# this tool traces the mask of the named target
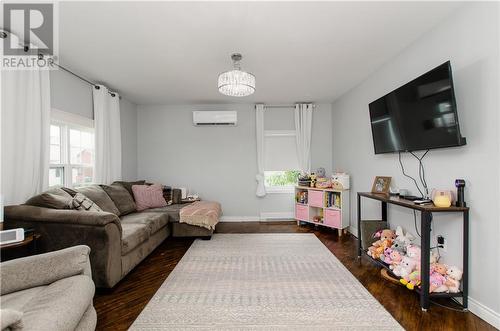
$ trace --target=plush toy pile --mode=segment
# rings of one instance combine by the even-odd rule
[[[373,258],[378,259],[388,265],[394,275],[400,278],[401,283],[411,290],[420,285],[421,281],[421,274],[420,270],[421,262],[421,247],[411,242],[415,239],[409,232],[405,233],[399,225],[395,231],[389,229],[385,229],[375,232],[374,237],[379,238],[368,249],[367,254]],[[462,277],[462,271],[457,267],[438,263],[439,257],[431,250],[430,261],[430,292],[441,292],[456,293],[460,291],[460,281]]]

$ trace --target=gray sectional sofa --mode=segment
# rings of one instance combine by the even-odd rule
[[[61,188],[50,190],[28,200],[25,204],[5,207],[4,224],[5,228],[32,228],[42,235],[37,246],[41,252],[47,252],[77,245],[88,245],[91,249],[90,258],[93,279],[97,287],[113,287],[138,264],[170,235],[185,236],[210,237],[213,231],[203,228],[179,223],[179,211],[184,205],[180,204],[137,212],[133,207],[133,197],[129,192],[132,183],[121,182],[110,185],[94,185],[75,190]],[[91,207],[84,211],[66,208],[77,192],[82,193],[97,205],[103,211],[96,211]]]
[[[86,331],[95,330],[97,318],[93,303],[95,288],[91,275],[89,258],[90,248],[85,246],[77,246],[62,250],[8,261],[0,264],[1,288],[0,304],[2,311],[2,330],[73,330]]]

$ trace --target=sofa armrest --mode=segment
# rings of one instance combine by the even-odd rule
[[[23,205],[5,207],[4,219],[4,226],[8,228],[32,228],[42,236],[37,241],[38,252],[42,253],[54,251],[78,245],[85,245],[91,247],[90,258],[93,280],[97,287],[112,287],[121,279],[121,250],[122,228],[119,218],[115,215],[110,213],[52,209]]]
[[[2,295],[34,287],[48,285],[58,280],[81,274],[91,277],[91,270],[89,257],[90,249],[88,246],[80,245],[53,252],[21,258],[1,263],[0,265],[1,285],[1,293]]]
[[[85,225],[105,226],[110,223],[114,223],[121,229],[120,219],[115,215],[111,213],[104,212],[82,211],[66,209],[53,209],[27,205],[18,205],[14,206],[5,206],[5,219],[28,221],[59,223],[67,223]]]

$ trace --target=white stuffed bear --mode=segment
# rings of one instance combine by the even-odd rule
[[[393,273],[397,276],[403,278],[407,276],[415,270],[417,269],[418,265],[417,261],[407,256],[404,256],[402,260],[400,264],[399,264],[394,268]]]
[[[454,293],[458,293],[460,291],[459,286],[460,288],[460,282],[463,273],[462,270],[455,266],[449,266],[446,273],[446,280],[445,284],[448,288],[448,292]]]

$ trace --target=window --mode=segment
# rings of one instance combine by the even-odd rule
[[[265,177],[265,186],[268,187],[292,186],[296,185],[300,171],[296,170],[288,170],[284,171],[264,171]]]
[[[95,147],[94,136],[93,121],[74,115],[54,110],[52,112],[52,122],[50,128],[50,151],[49,186],[58,186],[77,187],[92,184],[94,175]]]
[[[265,137],[265,170],[264,174],[267,193],[284,193],[293,192],[293,186],[296,185],[297,179],[300,173],[298,164],[298,160],[296,148],[296,144],[295,131],[291,130],[266,130],[264,135]]]

